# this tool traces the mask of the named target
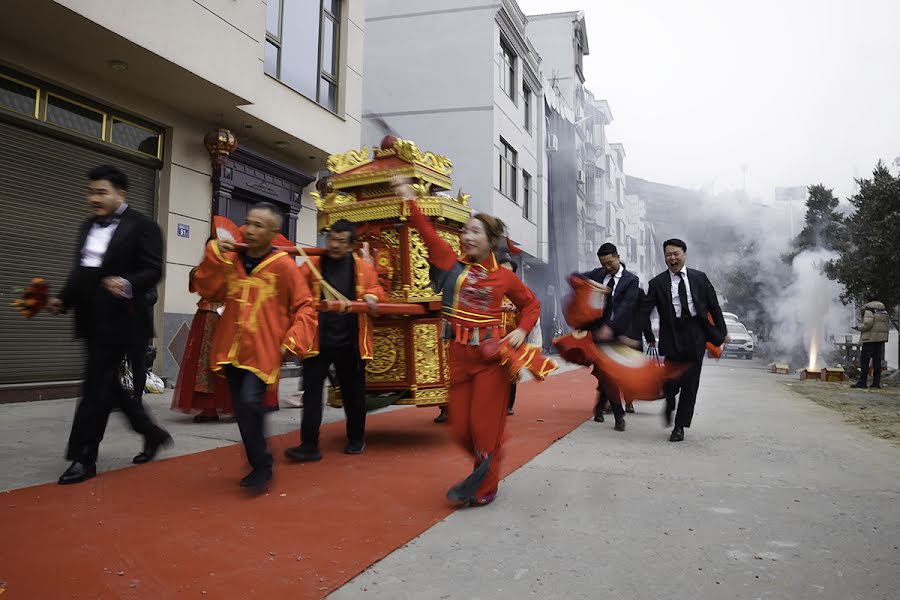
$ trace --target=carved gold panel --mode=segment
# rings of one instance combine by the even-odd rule
[[[420,385],[440,382],[441,378],[439,347],[439,329],[436,323],[415,324],[414,330],[415,365],[416,373],[416,383]]]
[[[399,400],[394,404],[403,405],[416,405],[421,406],[445,404],[448,400],[448,392],[446,388],[433,388],[431,389],[418,389],[413,392],[413,397]]]
[[[405,332],[403,327],[376,327],[373,334],[373,359],[369,361],[366,367],[366,380],[370,383],[400,382],[406,379],[407,375]]]
[[[408,297],[410,301],[419,301],[440,299],[440,295],[436,294],[431,285],[428,258],[428,250],[421,236],[416,230],[411,228],[409,232],[409,240],[410,274],[411,284]]]

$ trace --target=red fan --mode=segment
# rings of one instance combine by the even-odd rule
[[[582,329],[595,322],[602,317],[606,301],[606,294],[595,286],[593,281],[573,275],[569,277],[569,283],[572,288],[572,292],[566,301],[563,312],[566,322],[575,329]]]
[[[11,303],[12,307],[18,309],[21,315],[27,318],[32,318],[47,306],[49,294],[49,288],[44,279],[40,277],[32,279],[29,285],[23,290],[21,290],[22,296]]]
[[[227,218],[222,216],[214,216],[212,226],[214,238],[225,240],[234,242],[239,248],[245,248],[244,235],[244,226],[239,227],[233,222]],[[296,245],[289,240],[282,234],[278,232],[272,241],[272,246],[279,250],[287,251],[297,255]],[[306,254],[315,255],[319,249],[308,249]]]
[[[480,343],[479,348],[482,355],[489,360],[498,359],[507,370],[511,378],[516,379],[520,371],[524,369],[532,373],[536,380],[543,381],[548,374],[558,369],[558,364],[553,360],[542,355],[539,346],[524,344],[517,348],[513,348],[504,340],[497,340],[492,338]]]
[[[565,360],[594,368],[594,375],[599,378],[606,378],[619,389],[626,401],[658,398],[660,389],[665,381],[677,378],[686,368],[668,363],[662,363],[649,359],[645,354],[622,344],[612,343],[594,344],[588,332],[578,331],[554,339],[553,343]]]

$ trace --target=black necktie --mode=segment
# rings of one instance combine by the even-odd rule
[[[609,300],[609,316],[608,320],[612,320],[614,311],[613,296],[616,282],[614,274],[609,280],[608,285],[610,289]]]
[[[678,294],[681,306],[681,319],[688,319],[690,315],[687,290],[685,281],[686,273],[680,272],[678,273],[680,280],[678,290]]]

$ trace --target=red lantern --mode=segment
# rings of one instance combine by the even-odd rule
[[[204,143],[210,155],[214,168],[221,168],[230,154],[236,149],[238,144],[236,139],[230,130],[221,128],[207,134],[204,139]]]

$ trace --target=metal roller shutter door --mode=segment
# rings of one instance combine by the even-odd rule
[[[153,216],[157,170],[0,121],[0,236],[3,267],[0,271],[0,384],[29,383],[76,380],[82,378],[83,352],[81,342],[74,339],[74,329],[71,315],[56,317],[43,313],[28,321],[8,305],[18,296],[14,289],[23,287],[34,277],[46,278],[53,294],[60,291],[72,266],[79,223],[89,215],[86,203],[86,172],[99,164],[115,165],[129,176],[128,203],[146,215]]]

